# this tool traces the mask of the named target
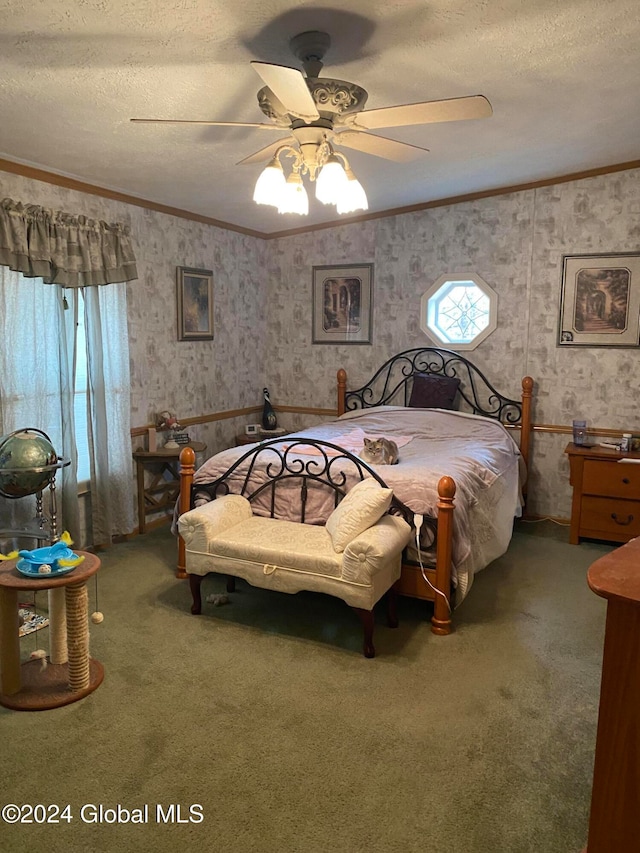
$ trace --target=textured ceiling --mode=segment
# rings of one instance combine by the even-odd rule
[[[311,29],[325,30],[333,39],[322,74],[358,83],[370,92],[367,109],[483,93],[491,103],[495,114],[489,119],[377,131],[381,135],[429,148],[431,152],[413,164],[399,164],[358,152],[348,153],[351,164],[367,191],[372,212],[533,181],[640,159],[640,13],[637,0],[345,0],[334,7],[269,0],[38,0],[5,0],[0,7],[0,156],[249,229],[269,233],[336,220],[335,210],[311,199],[309,217],[283,216],[250,200],[261,167],[235,164],[277,138],[260,130],[131,124],[130,117],[263,121],[255,95],[263,83],[249,64],[252,59],[300,67],[287,46],[292,35]]]

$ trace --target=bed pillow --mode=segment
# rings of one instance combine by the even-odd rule
[[[450,377],[418,373],[414,375],[412,389],[409,402],[409,407],[422,408],[437,408],[453,410],[461,379]]]
[[[361,533],[373,526],[384,514],[389,508],[393,494],[391,489],[384,488],[375,480],[371,478],[366,478],[354,486],[344,497],[326,521],[326,530],[330,535],[334,549],[338,553],[342,553],[348,544]]]

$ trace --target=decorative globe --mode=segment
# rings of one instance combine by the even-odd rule
[[[48,486],[56,470],[46,470],[48,466],[55,465],[59,459],[48,436],[40,430],[28,428],[16,431],[0,438],[0,495],[7,498],[21,498],[41,491]]]

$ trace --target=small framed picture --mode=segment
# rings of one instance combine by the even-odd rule
[[[312,298],[312,344],[372,344],[372,294],[373,264],[368,264],[313,267]]]
[[[640,343],[640,254],[622,254],[594,255],[563,256],[563,265],[558,345],[562,347],[574,346],[607,347],[638,347]]]
[[[183,267],[177,267],[177,302],[178,340],[182,341],[197,340],[213,340],[214,334],[213,273],[209,270],[198,269]]]
[[[259,424],[247,424],[245,427],[245,435],[258,435],[259,431]]]

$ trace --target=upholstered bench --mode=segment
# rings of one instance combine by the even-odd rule
[[[186,547],[186,563],[193,599],[192,613],[199,614],[202,607],[200,587],[203,576],[212,572],[243,578],[251,585],[288,593],[304,590],[324,593],[341,598],[359,613],[364,626],[364,655],[373,658],[373,608],[385,593],[389,593],[389,625],[397,626],[394,585],[400,577],[402,553],[411,536],[412,528],[401,516],[388,514],[393,498],[391,490],[383,487],[377,480],[367,478],[357,483],[338,504],[323,526],[254,515],[249,499],[241,495],[226,494],[185,513],[178,519],[178,528]]]

